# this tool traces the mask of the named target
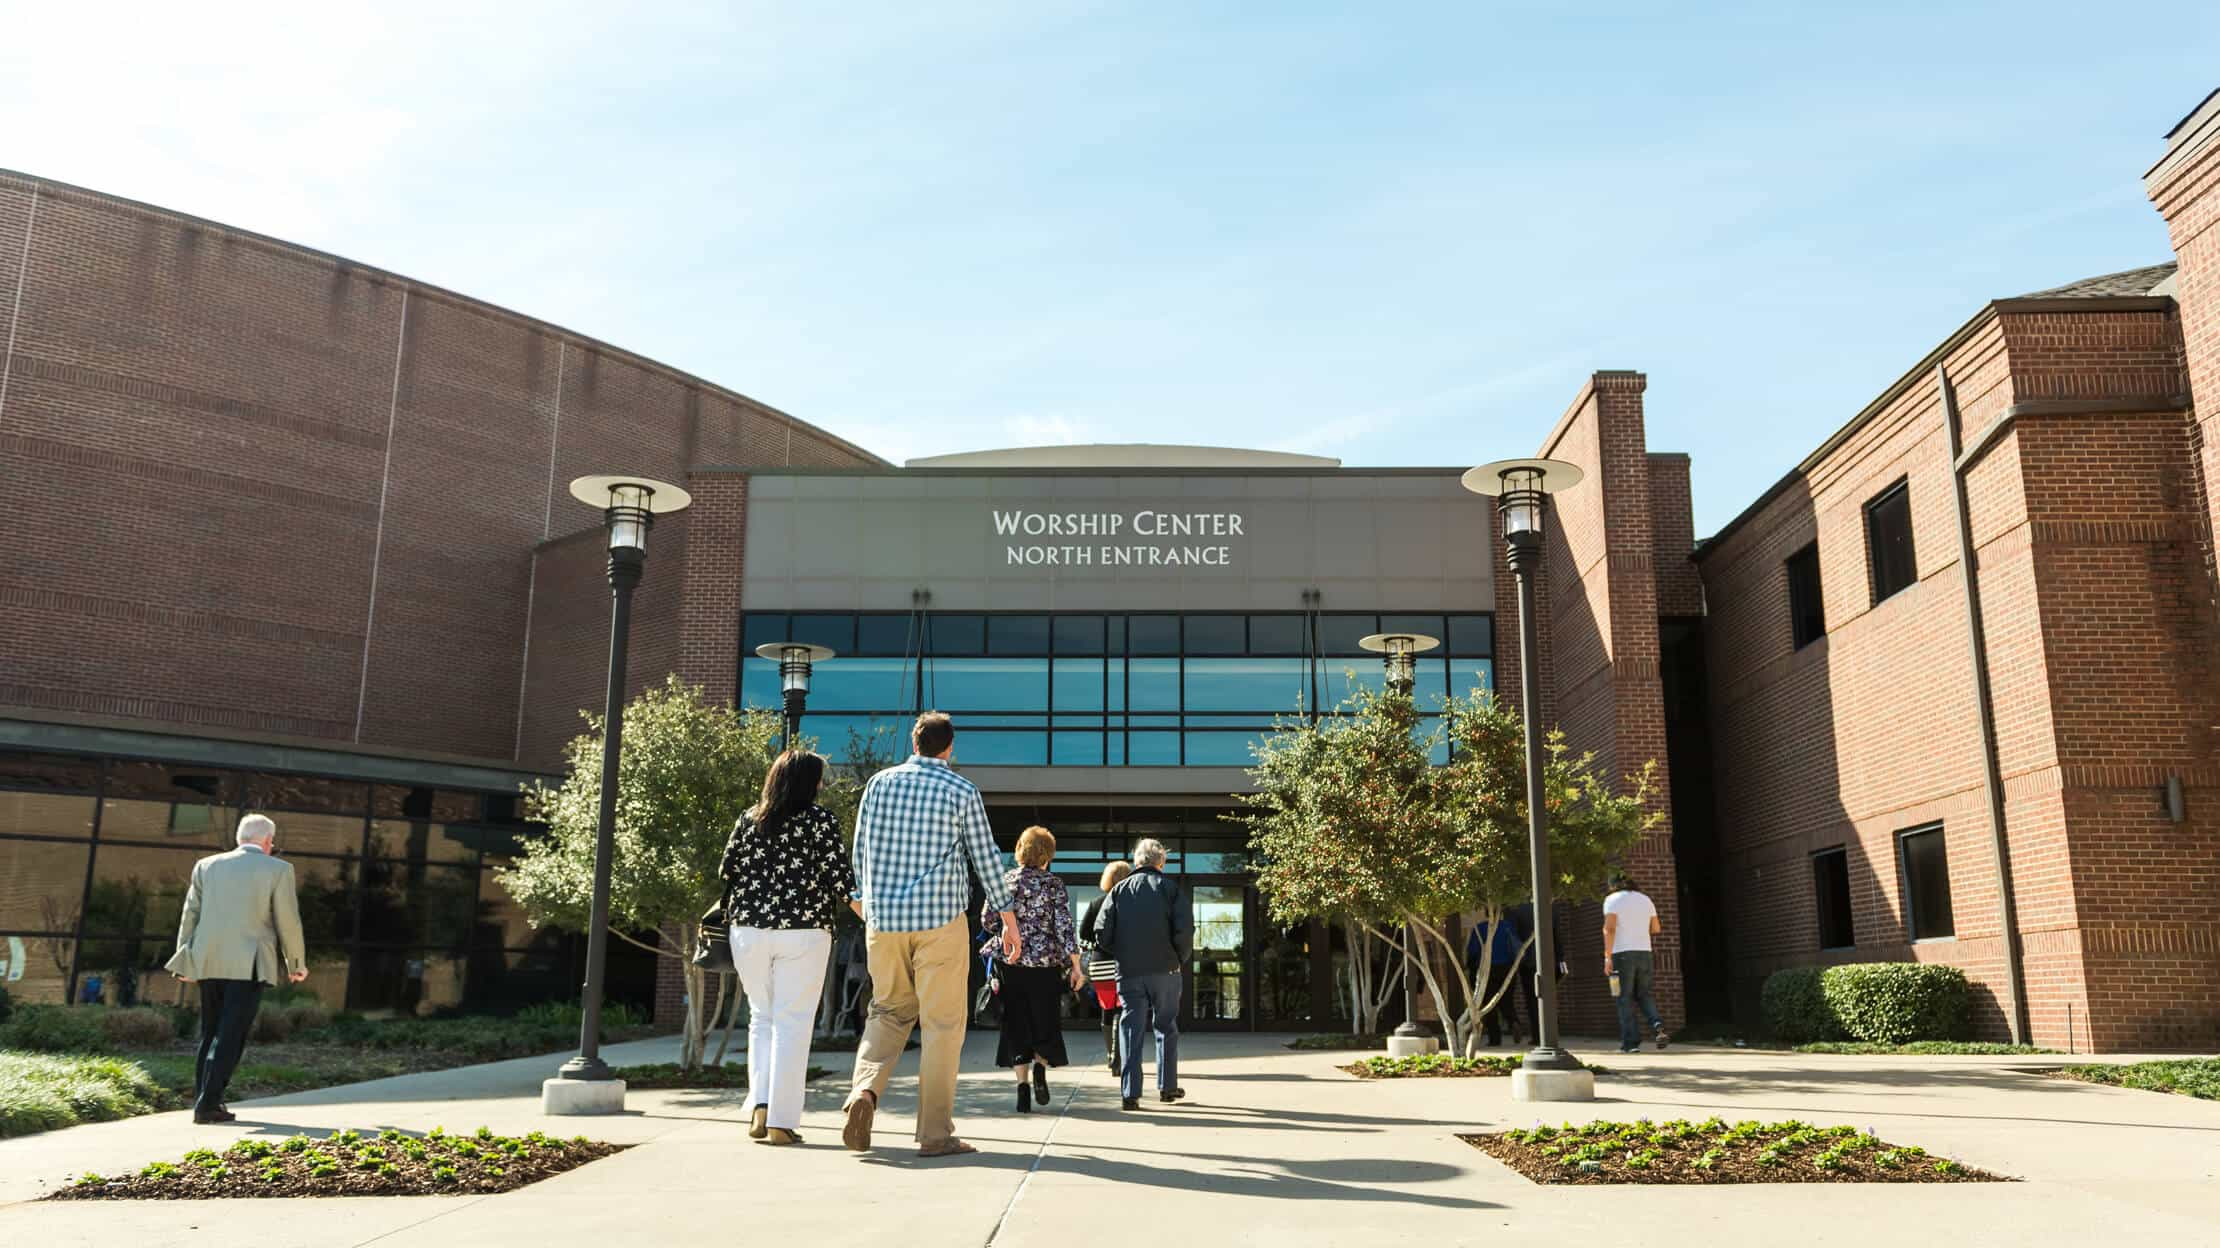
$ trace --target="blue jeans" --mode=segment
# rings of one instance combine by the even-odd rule
[[[1664,1024],[1654,998],[1654,958],[1650,951],[1629,951],[1613,954],[1612,969],[1619,979],[1620,987],[1616,1002],[1621,1050],[1638,1048],[1641,1036],[1637,1026],[1635,1013],[1637,1005],[1652,1032],[1662,1031]]]
[[[1178,1023],[1182,990],[1182,976],[1169,973],[1120,977],[1118,984],[1123,1009],[1120,1024],[1121,1094],[1124,1099],[1138,1100],[1141,1094],[1142,1035],[1153,1029],[1157,1054],[1157,1086],[1160,1093],[1177,1088]]]

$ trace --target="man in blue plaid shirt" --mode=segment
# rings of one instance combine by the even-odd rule
[[[954,1135],[953,1094],[968,1020],[969,959],[969,877],[979,880],[993,909],[1002,912],[1005,956],[1014,958],[1019,930],[980,792],[951,767],[955,726],[945,713],[926,712],[915,721],[912,757],[871,777],[864,790],[857,818],[852,860],[866,928],[866,951],[874,995],[857,1055],[842,1141],[856,1152],[870,1149],[874,1114],[913,1028],[923,1021],[916,1134],[922,1157],[952,1156],[977,1150]]]

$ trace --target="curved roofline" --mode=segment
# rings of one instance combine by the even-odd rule
[[[875,463],[892,466],[891,461],[822,428],[761,401],[665,363],[543,319],[445,287],[263,233],[119,195],[1,166],[0,182],[17,181],[37,193],[85,197],[151,217],[218,232],[277,252],[316,259],[371,281],[401,288],[413,294],[438,298],[529,327],[716,394],[776,419]]]
[[[1112,469],[1206,468],[1221,469],[1336,469],[1342,465],[1340,459],[1288,452],[1209,446],[1132,443],[1124,444],[1071,444],[996,449],[913,458],[905,461],[904,467],[933,469],[1058,468]]]

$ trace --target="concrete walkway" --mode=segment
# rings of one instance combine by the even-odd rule
[[[1335,1070],[1349,1055],[1287,1052],[1275,1037],[1187,1036],[1184,1104],[1124,1114],[1089,1034],[1070,1035],[1076,1067],[1059,1073],[1052,1112],[1014,1115],[1007,1075],[990,1069],[992,1036],[973,1036],[959,1102],[959,1129],[984,1151],[974,1158],[920,1161],[909,1144],[910,1080],[899,1077],[879,1118],[879,1149],[858,1157],[837,1140],[847,1054],[818,1059],[840,1073],[811,1092],[803,1149],[767,1149],[743,1138],[739,1093],[633,1093],[623,1118],[546,1120],[538,1113],[537,1084],[558,1062],[541,1057],[238,1104],[240,1125],[204,1129],[173,1113],[0,1142],[0,1242],[29,1244],[580,1245],[771,1242],[798,1248],[877,1242],[905,1248],[1173,1244],[1352,1245],[1388,1239],[1433,1245],[1501,1243],[1506,1232],[1541,1232],[1568,1244],[2043,1244],[2220,1242],[2220,1103],[2049,1080],[2016,1069],[2032,1059],[1830,1057],[1699,1048],[1623,1057],[1594,1046],[1604,1101],[1556,1117],[1784,1117],[1853,1125],[2024,1180],[2013,1184],[1554,1188],[1534,1185],[1455,1138],[1456,1133],[1534,1123],[1501,1079],[1358,1081]],[[240,1138],[342,1128],[471,1129],[484,1123],[506,1133],[542,1129],[639,1144],[627,1152],[511,1194],[487,1197],[29,1204],[84,1169],[113,1173]],[[673,1059],[674,1040],[613,1046],[619,1064]]]

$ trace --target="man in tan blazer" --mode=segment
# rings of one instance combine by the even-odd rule
[[[239,1060],[265,984],[278,985],[281,962],[286,979],[297,983],[307,978],[305,946],[297,901],[294,867],[272,855],[276,826],[266,815],[249,814],[237,825],[237,849],[201,859],[194,867],[182,912],[176,951],[166,967],[182,981],[200,985],[202,1014],[193,1121],[203,1125],[236,1119],[223,1105],[225,1090]]]

